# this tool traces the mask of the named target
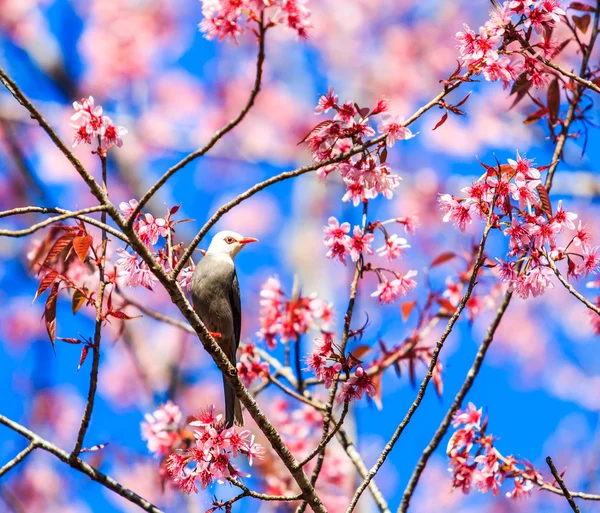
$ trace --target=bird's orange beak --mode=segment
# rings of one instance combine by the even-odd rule
[[[258,242],[258,239],[250,237],[246,237],[239,240],[239,243],[244,244],[255,242]]]

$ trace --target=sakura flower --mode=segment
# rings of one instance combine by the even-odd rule
[[[167,455],[181,438],[179,431],[179,426],[182,416],[179,407],[170,401],[169,401],[151,414],[145,414],[146,421],[141,423],[142,438],[147,441],[149,451],[157,455],[162,456]]]
[[[342,390],[336,401],[340,402],[363,399],[362,398],[365,392],[371,397],[375,397],[376,390],[371,379],[360,364],[354,371],[354,375],[344,383]]]
[[[583,262],[578,266],[577,273],[579,275],[584,275],[586,278],[590,273],[597,274],[600,269],[600,258],[599,247],[584,246],[582,251],[583,255]]]
[[[146,213],[139,221],[139,222],[136,226],[136,230],[142,241],[146,246],[151,247],[157,244],[159,236],[166,237],[168,232],[165,219],[153,217],[150,213]]]
[[[398,237],[396,233],[387,238],[385,245],[376,250],[379,256],[385,256],[390,262],[404,255],[406,248],[410,248],[410,245],[408,244],[406,239]]]
[[[130,217],[137,206],[138,205],[138,201],[134,199],[132,199],[128,202],[121,202],[119,205],[119,209],[124,218],[127,219]]]
[[[439,197],[438,201],[442,210],[446,213],[443,218],[444,223],[452,221],[462,231],[466,230],[466,226],[472,222],[472,217],[475,209],[473,204],[465,201],[459,203],[454,197],[449,194],[444,194]]]
[[[373,250],[370,245],[374,239],[374,235],[369,233],[362,234],[362,232],[359,226],[354,226],[353,236],[348,243],[348,248],[352,262],[356,262],[362,254],[373,254]]]
[[[373,297],[377,297],[382,304],[389,304],[396,300],[399,295],[405,295],[410,291],[416,287],[416,282],[411,278],[417,275],[417,271],[412,270],[392,281],[384,280],[378,285],[378,289],[370,295]]]
[[[453,427],[464,426],[465,429],[472,429],[473,427],[480,428],[483,413],[482,412],[482,408],[477,409],[473,403],[469,402],[465,410],[459,410],[455,415],[453,421]]]
[[[562,228],[564,227],[571,230],[575,230],[574,220],[578,218],[578,215],[574,213],[565,211],[562,205],[562,200],[559,200],[558,204],[557,209],[554,215],[553,221]]]
[[[331,109],[337,107],[338,101],[338,96],[334,92],[333,88],[330,86],[327,94],[320,97],[318,103],[317,107],[315,109],[315,113],[326,113]]]
[[[382,115],[382,120],[378,127],[378,132],[381,134],[387,134],[386,141],[387,146],[393,147],[397,140],[406,140],[415,137],[409,129],[403,125],[403,119],[396,115],[386,113]]]

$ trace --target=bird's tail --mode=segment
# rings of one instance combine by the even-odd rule
[[[226,427],[231,427],[234,423],[239,426],[243,426],[243,415],[240,400],[236,397],[232,388],[223,375],[223,381],[225,401],[226,421]]]

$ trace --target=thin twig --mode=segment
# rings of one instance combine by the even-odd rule
[[[546,457],[546,461],[555,479],[563,493],[564,496],[575,513],[581,513],[571,494],[566,486],[564,482],[557,470],[550,456]]]
[[[4,475],[23,460],[27,457],[27,455],[33,451],[36,447],[35,443],[30,443],[26,448],[19,453],[11,460],[4,465],[0,470],[0,478]]]
[[[384,448],[377,461],[359,487],[356,491],[346,513],[352,513],[359,499],[369,482],[377,473],[381,467],[405,428],[410,421],[414,413],[418,408],[425,394],[428,385],[433,376],[434,369],[437,364],[438,357],[445,342],[451,333],[454,327],[471,296],[477,282],[477,275],[484,262],[484,250],[490,230],[492,229],[491,219],[493,214],[493,208],[490,208],[487,219],[485,228],[480,242],[478,252],[468,286],[456,310],[452,316],[448,321],[447,325],[442,335],[434,348],[427,372],[421,383],[419,390],[415,399],[409,408],[405,416]],[[495,205],[497,193],[496,193],[490,205]]]
[[[75,445],[71,454],[71,460],[75,460],[80,453],[83,446],[85,435],[89,426],[94,405],[97,386],[100,357],[100,348],[102,332],[102,325],[104,321],[103,314],[103,306],[105,287],[105,260],[108,240],[106,230],[102,230],[102,240],[101,249],[97,261],[99,276],[98,292],[96,302],[96,311],[94,341],[92,349],[93,354],[92,363],[90,374],[90,381],[86,405],[77,437]],[[108,197],[107,184],[107,158],[101,154],[102,180],[102,186],[105,196]],[[101,214],[101,223],[106,225],[106,205],[102,205],[105,207]]]
[[[300,500],[302,498],[302,494],[300,494],[289,496],[281,496],[265,494],[254,491],[245,486],[244,484],[237,480],[232,478],[228,478],[228,481],[235,486],[243,490],[244,494],[243,495],[255,498],[260,500],[267,501],[274,501],[287,502]]]
[[[0,230],[0,236],[17,237],[21,237],[29,235],[51,224],[71,218],[77,218],[83,214],[107,210],[105,206],[99,205],[100,206],[91,207],[72,212],[68,212],[60,215],[49,218],[26,229],[18,230],[8,230],[4,229]],[[0,217],[5,217],[5,212],[1,212]],[[42,209],[47,213],[49,209]]]
[[[564,277],[560,272],[556,266],[554,261],[550,257],[549,255],[546,255],[549,265],[563,286],[575,297],[581,302],[589,309],[594,312],[598,315],[600,315],[600,308],[592,303],[587,299],[572,286]]]
[[[167,181],[172,176],[178,171],[197,158],[202,156],[208,152],[222,137],[233,129],[242,121],[253,106],[261,88],[262,77],[263,73],[263,65],[265,58],[265,42],[266,28],[264,22],[264,12],[261,12],[261,16],[259,24],[259,47],[256,66],[256,73],[254,85],[247,102],[240,112],[236,117],[215,133],[204,147],[191,153],[179,162],[167,170],[163,175],[144,195],[139,201],[130,218],[129,225],[131,228],[137,215],[151,198]]]
[[[0,414],[0,423],[20,434],[31,441],[38,448],[44,450],[52,454],[75,469],[81,472],[97,482],[133,503],[149,513],[163,513],[161,510],[148,501],[132,491],[124,487],[116,481],[80,459],[71,460],[70,454],[54,445],[18,423]]]
[[[342,427],[337,433],[337,437],[348,456],[356,468],[361,478],[364,479],[368,472],[367,468],[355,446]],[[124,300],[129,304],[137,308],[143,313],[154,319],[179,328],[187,332],[195,334],[193,328],[187,323],[165,315],[148,308],[125,296],[120,292]],[[293,387],[296,387],[295,377],[291,369],[282,365],[277,359],[273,357],[267,352],[258,347],[254,347],[255,352],[257,352],[263,360],[267,361],[271,366],[275,368],[276,372],[283,376],[291,383]],[[381,513],[389,513],[389,508],[381,492],[373,480],[369,484],[369,489]],[[321,411],[325,410],[325,404],[315,401],[307,390],[303,391],[304,398],[308,400],[307,404]],[[275,380],[269,380],[268,383],[273,383],[290,395],[300,400],[296,395],[295,391],[284,385],[272,375]]]
[[[211,228],[228,212],[238,205],[258,192],[276,183],[299,176],[306,173],[317,170],[325,166],[341,162],[385,140],[387,134],[383,134],[362,145],[355,147],[343,154],[320,162],[300,167],[292,171],[284,172],[256,184],[219,208],[203,226],[183,253],[178,263],[173,270],[171,277],[175,278],[184,267],[198,245]],[[448,85],[430,101],[419,109],[405,121],[404,126],[409,126],[422,116],[425,112],[438,105],[440,100],[459,87],[470,74],[466,74],[464,77],[460,77],[453,83]]]
[[[508,292],[505,296],[490,326],[473,362],[459,391],[456,395],[452,404],[428,445],[424,450],[407,485],[399,508],[397,513],[406,513],[409,507],[410,501],[421,475],[431,456],[437,448],[446,434],[451,424],[455,414],[459,409],[464,399],[470,390],[480,370],[487,352],[493,340],[496,331],[512,298],[512,293]]]

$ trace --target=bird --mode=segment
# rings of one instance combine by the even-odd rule
[[[218,233],[214,236],[204,256],[196,265],[191,281],[190,289],[194,309],[213,337],[228,357],[232,365],[236,366],[236,355],[240,340],[241,324],[242,318],[240,290],[234,259],[247,243],[258,242],[256,238],[242,236],[236,232],[225,230]],[[243,416],[240,402],[224,374],[223,381],[225,405],[225,425],[228,429],[234,424],[243,426]]]

